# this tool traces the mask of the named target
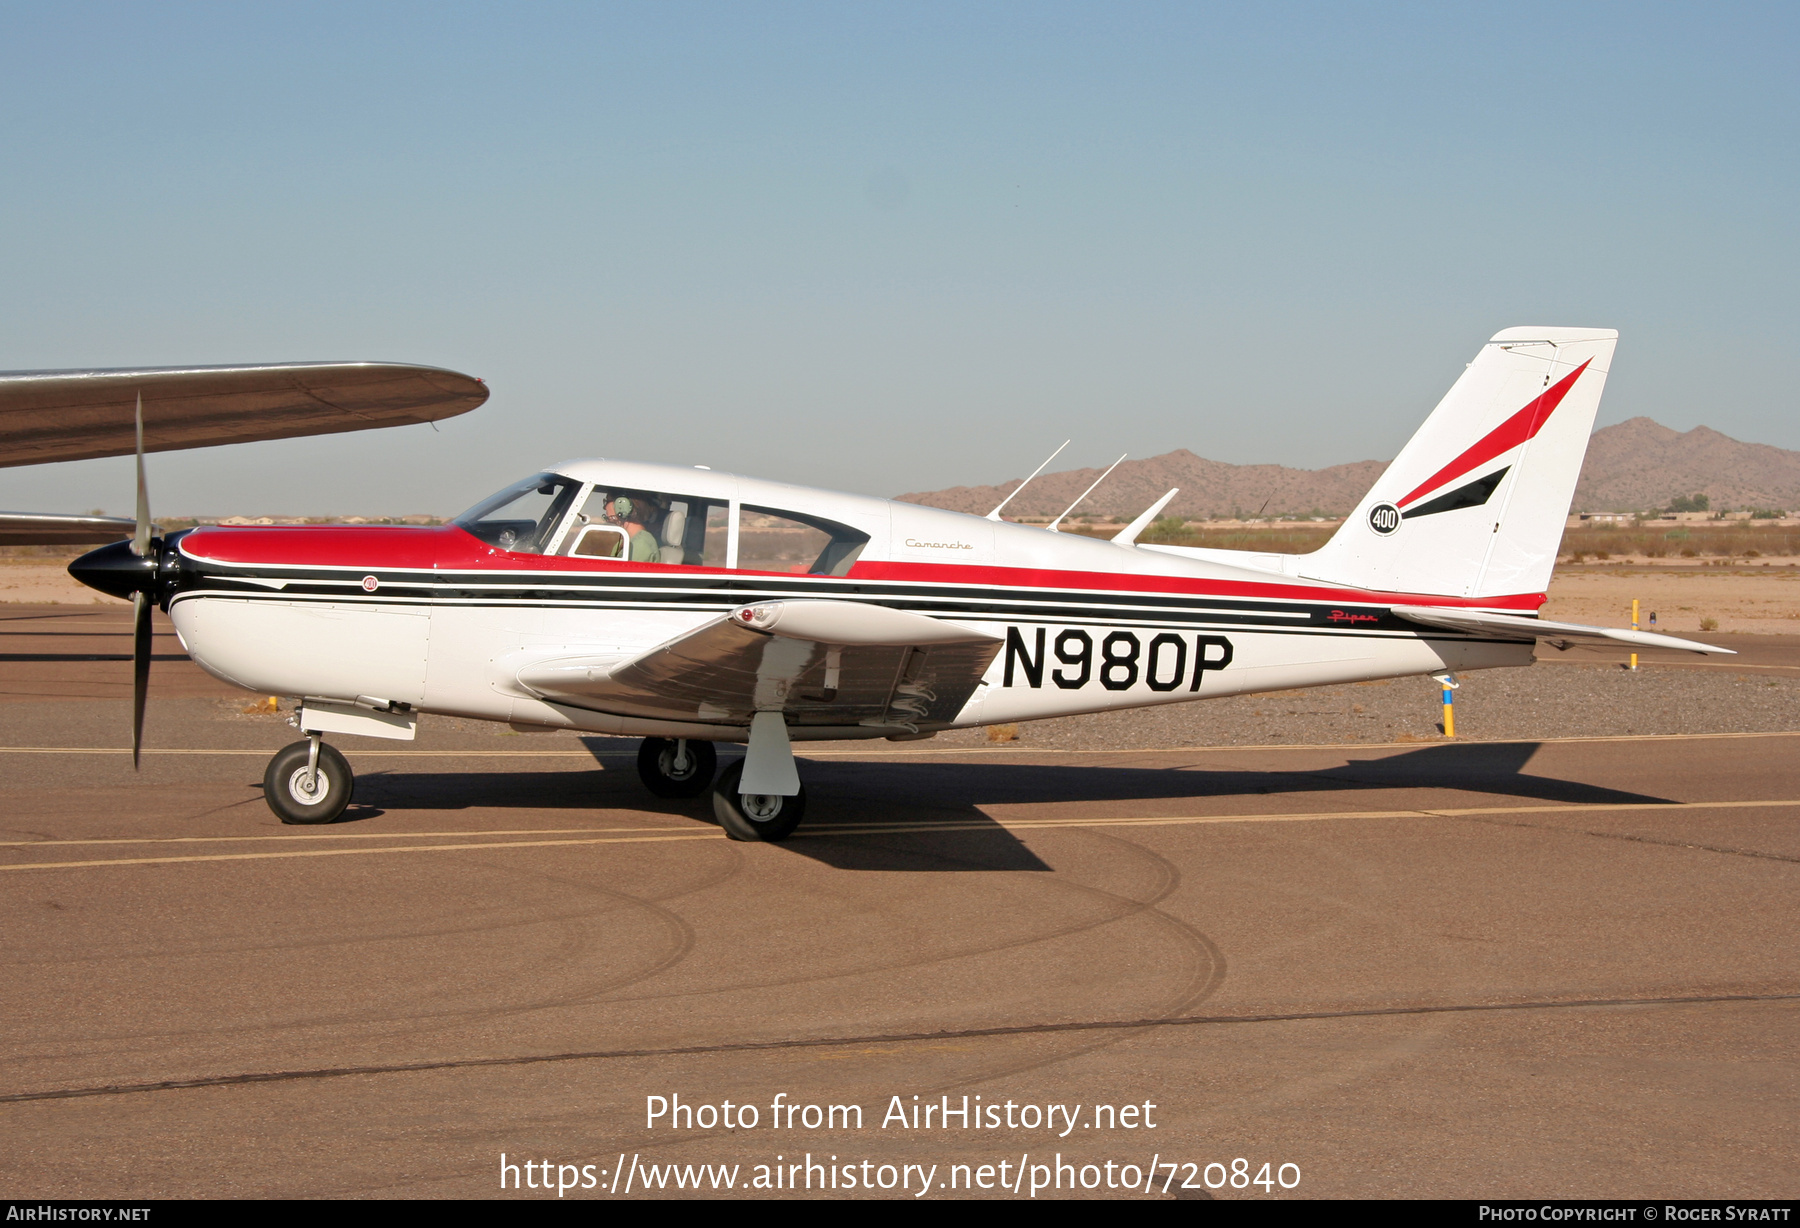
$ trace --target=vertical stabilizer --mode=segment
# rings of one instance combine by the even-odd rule
[[[1326,546],[1298,561],[1301,575],[1368,589],[1472,598],[1542,594],[1547,588],[1617,338],[1613,330],[1527,327],[1504,330],[1488,343]]]

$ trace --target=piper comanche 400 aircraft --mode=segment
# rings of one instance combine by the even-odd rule
[[[1138,544],[1136,539],[1169,495],[1109,541],[893,501],[794,486],[700,468],[590,458],[556,465],[492,496],[443,527],[207,527],[152,540],[101,547],[69,569],[98,590],[162,605],[193,660],[222,680],[301,701],[296,723],[306,737],[275,755],[265,779],[269,805],[288,823],[329,822],[351,799],[352,772],[325,734],[410,739],[423,713],[644,738],[638,770],[660,797],[712,795],[715,815],[733,838],[778,841],[793,831],[805,808],[791,743],[819,739],[928,737],[940,730],[1314,685],[1531,664],[1534,642],[1616,641],[1713,653],[1722,650],[1665,635],[1540,621],[1544,596],[1616,341],[1612,330],[1527,327],[1495,335],[1326,546],[1299,556]],[[748,743],[745,757],[716,773],[716,742]]]

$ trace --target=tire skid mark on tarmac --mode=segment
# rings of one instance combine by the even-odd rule
[[[1800,864],[1800,856],[1672,839],[1666,839],[1622,832],[1606,832],[1587,829],[1486,818],[1476,815],[1464,814],[1456,816],[1475,823],[1609,839],[1695,851],[1700,851],[1773,861]]]
[[[716,888],[740,874],[745,864],[737,845],[727,845],[723,867],[711,875],[660,894],[637,896],[612,887],[580,882],[556,874],[537,872],[526,875],[557,883],[581,891],[601,892],[628,905],[638,906],[664,922],[679,938],[662,957],[647,965],[593,981],[581,988],[521,1003],[476,1007],[445,1012],[414,1013],[390,1017],[411,1022],[449,1017],[460,1022],[497,1019],[539,1011],[602,1001],[618,990],[662,974],[686,960],[698,942],[692,925],[677,912],[662,907],[662,903]],[[584,916],[601,916],[612,909],[597,909]]]
[[[1181,1014],[1216,993],[1226,975],[1226,958],[1207,935],[1156,906],[1178,888],[1183,880],[1178,867],[1162,855],[1129,840],[1103,832],[1081,832],[1086,836],[1120,847],[1130,856],[1149,862],[1156,875],[1153,889],[1145,899],[1119,895],[1093,886],[1036,875],[1037,883],[1096,898],[1110,904],[1133,903],[1138,907],[1092,923],[993,946],[967,954],[983,954],[1035,943],[1141,916],[1171,932],[1188,957],[1182,983],[1160,1010],[1148,1017],[1153,1022]],[[923,1090],[930,1094],[991,1083],[995,1080],[1059,1064],[1124,1042],[1135,1033],[1122,1028],[1109,1030],[1103,1037],[1027,1058],[999,1058],[992,1064]],[[969,865],[964,859],[927,851],[916,855],[944,864]],[[880,971],[899,971],[931,960],[886,965]],[[684,1141],[717,1135],[716,1131],[683,1136]],[[784,983],[823,980],[831,977],[815,976]],[[1030,1032],[1055,1031],[1054,1026]]]
[[[866,962],[858,965],[786,978],[744,981],[630,997],[609,997],[609,1003],[659,1001],[806,985],[849,978],[907,971],[1036,945],[1130,919],[1155,911],[1154,906],[1180,882],[1171,864],[1160,858],[1163,872],[1146,900],[1040,874],[1029,875],[1029,880],[1098,900],[1105,911],[1099,916],[1075,919],[1060,925],[989,944],[974,944],[919,955],[911,959]],[[919,860],[970,870],[986,869],[986,865],[937,850],[905,850],[883,845],[884,852],[905,854]]]
[[[654,919],[677,938],[663,956],[646,966],[620,972],[609,982],[582,987],[581,991],[532,1002],[394,1013],[379,1017],[348,1013],[318,1015],[250,1027],[190,1028],[83,1036],[83,1043],[157,1040],[202,1039],[224,1035],[262,1036],[305,1028],[359,1026],[374,1033],[404,1025],[487,1020],[579,1003],[659,974],[685,959],[696,943],[692,928],[682,917],[659,904],[718,886],[741,872],[743,856],[735,846],[728,846],[723,864],[696,879],[674,884],[661,893],[640,897],[608,887],[572,882],[551,874],[505,869],[500,872],[558,882],[586,892],[604,894],[608,900],[587,910],[465,927],[442,927],[417,933],[386,933],[375,939],[382,942],[404,941],[411,938],[506,932],[547,923],[584,921],[618,911],[622,907],[637,907],[650,912]],[[293,943],[292,948],[360,944],[368,939],[359,935],[313,943]],[[242,953],[278,947],[215,948]]]
[[[1131,840],[1099,831],[1088,831],[1081,834],[1123,847],[1131,853],[1161,864],[1165,885],[1147,904],[1142,914],[1174,934],[1176,941],[1188,951],[1188,970],[1183,984],[1153,1018],[1166,1019],[1182,1014],[1212,996],[1224,982],[1227,970],[1224,954],[1207,935],[1157,906],[1180,886],[1182,879],[1178,866],[1161,855]],[[1118,1029],[1105,1037],[1036,1058],[1014,1060],[925,1090],[934,1093],[944,1093],[1059,1064],[1125,1042],[1133,1033]],[[1081,884],[1059,884],[1080,889]]]
[[[1386,810],[1183,816],[1145,816],[1023,819],[991,818],[940,821],[824,824],[797,832],[793,838],[811,840],[879,834],[927,834],[937,832],[984,832],[1131,826],[1180,826],[1213,824],[1435,818],[1481,818],[1489,815],[1545,813],[1623,813],[1639,811],[1674,814],[1717,809],[1778,809],[1800,807],[1800,799],[1745,799],[1691,802],[1547,804],[1519,806],[1401,808]],[[633,828],[634,834],[533,841],[479,840],[475,843],[418,845],[371,848],[296,849],[276,852],[233,853],[0,864],[0,871],[80,868],[413,853],[727,839],[718,829],[676,828]],[[362,832],[344,836],[178,837],[153,839],[190,840],[294,840],[306,838],[370,838]],[[472,831],[447,833],[392,833],[388,838],[485,837],[488,833]],[[1698,849],[1792,861],[1800,858],[1699,845],[1679,845]]]
[[[1215,1026],[1541,1010],[1590,1009],[1752,1003],[1800,1002],[1800,991],[1753,994],[1715,994],[1443,1004],[1307,1012],[1150,1018],[1015,1025],[933,1032],[729,1042],[703,1045],[573,1052],[246,1073],[177,1080],[91,1086],[0,1094],[0,1104],[331,1078],[519,1066],[580,1061],[597,1061],[888,1044],[895,1045],[1063,1032],[1137,1030],[1164,1027]]]
[[[164,946],[138,951],[123,951],[102,955],[74,956],[57,955],[48,960],[0,959],[0,968],[107,962],[138,959],[150,954],[184,958],[202,955],[243,954],[326,949],[338,946],[503,932],[540,924],[584,920],[613,911],[615,905],[607,904],[533,916],[471,924],[445,923],[421,929],[395,929],[369,933],[342,934],[315,938],[297,938],[248,944],[202,944],[177,949]],[[643,897],[649,900],[671,899],[713,886],[737,872],[733,869],[665,894]],[[544,878],[548,875],[489,866],[494,871]],[[741,855],[731,858],[733,866],[741,863]],[[621,900],[638,898],[619,892]],[[589,885],[573,884],[585,891]]]
[[[796,749],[796,756],[805,759],[877,759],[977,755],[1107,756],[1141,754],[1196,754],[1242,752],[1301,752],[1335,750],[1381,750],[1414,751],[1425,745],[1445,744],[1493,746],[1713,740],[1800,737],[1800,730],[1766,730],[1762,731],[1647,734],[1585,735],[1532,738],[1458,738],[1455,743],[1383,742],[1237,744],[1222,743],[1200,746],[1133,747],[1096,749],[1047,746],[944,746],[913,750],[860,748],[843,750]],[[585,750],[491,751],[477,748],[466,750],[406,751],[352,750],[345,752],[353,758],[518,758],[633,759],[636,752]],[[131,755],[130,747],[0,746],[0,754],[91,755]],[[141,755],[268,757],[274,749],[145,747]],[[1743,670],[1742,665],[1695,663],[1679,663],[1678,668],[1727,668]],[[45,697],[38,691],[17,692],[40,702]],[[126,699],[112,693],[102,696],[73,696],[79,698]],[[1800,671],[1800,666],[1776,666],[1771,668]],[[1577,664],[1572,662],[1538,662],[1542,664]],[[0,686],[0,695],[13,693]]]
[[[683,961],[694,946],[693,931],[679,915],[638,900],[687,936],[649,966],[637,968],[613,980],[522,1003],[391,1014],[378,1020],[359,1015],[319,1016],[251,1030],[252,1036],[296,1028],[354,1025],[371,1028],[436,1021],[474,1022],[582,1004],[618,1004],[723,995],[751,989],[773,989],[857,977],[880,976],[1039,944],[1142,916],[1173,932],[1189,953],[1187,977],[1173,999],[1157,1013],[1158,1017],[1185,1009],[1215,991],[1224,974],[1224,959],[1206,937],[1154,906],[1179,887],[1181,877],[1173,862],[1135,843],[1100,833],[1083,833],[1119,846],[1150,865],[1153,877],[1144,895],[1126,895],[1045,875],[1030,876],[1036,883],[1100,903],[1102,913],[998,943],[978,944],[904,960],[874,961],[854,967],[801,976],[621,997],[617,991],[658,975]],[[717,886],[737,874],[745,863],[739,845],[726,845],[733,855],[724,871],[655,898],[672,899]],[[542,920],[576,920],[613,911],[617,903],[630,904],[634,898],[610,888],[570,882],[557,875],[515,871],[528,877],[549,879],[582,889],[604,892],[616,902],[584,913]],[[1110,1039],[1077,1047],[1073,1053],[1042,1058],[973,1077],[977,1081],[1058,1061],[1117,1041]],[[921,860],[964,869],[980,869],[984,864],[935,850],[901,850]],[[236,1029],[189,1029],[147,1035],[165,1038],[209,1036]],[[536,924],[538,919],[525,919],[494,927],[471,927],[456,932],[481,932],[484,928],[511,929]],[[384,940],[404,939],[407,935],[389,935]],[[146,1034],[132,1034],[129,1039],[143,1040]]]
[[[1110,921],[1142,916],[1172,931],[1188,953],[1187,972],[1181,987],[1152,1019],[1163,1020],[1187,1010],[1216,993],[1226,976],[1226,960],[1212,940],[1194,927],[1155,906],[1178,889],[1183,879],[1177,866],[1162,855],[1129,840],[1101,832],[1083,832],[1087,836],[1122,847],[1130,855],[1149,861],[1158,872],[1158,885],[1138,909],[1115,916]],[[1100,1039],[1076,1043],[1052,1053],[1026,1058],[997,1058],[994,1064],[921,1089],[925,1094],[945,1093],[1060,1064],[1125,1042],[1137,1032],[1121,1028],[1109,1031]],[[1131,901],[1133,897],[1119,896],[1096,887],[1038,876],[1041,883],[1114,901]],[[724,1137],[726,1132],[722,1130],[694,1131],[646,1145],[651,1149]],[[964,859],[926,852],[917,856],[949,865],[969,865]],[[990,948],[995,951],[1063,935],[1053,934]],[[890,965],[896,971],[909,965]]]

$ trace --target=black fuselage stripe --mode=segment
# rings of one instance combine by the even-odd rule
[[[592,574],[459,572],[454,571],[338,569],[334,571],[272,567],[235,572],[228,567],[197,567],[194,560],[184,560],[191,575],[198,572],[213,580],[233,580],[267,590],[258,580],[286,582],[286,592],[311,586],[361,588],[364,575],[375,575],[382,588],[428,589],[434,592],[501,589],[538,592],[547,590],[632,589],[648,592],[678,591],[702,595],[729,595],[740,602],[746,596],[803,596],[834,599],[907,597],[935,601],[992,601],[997,586],[916,583],[810,577],[786,581],[775,578],[614,576]],[[1198,600],[1219,608],[1307,611],[1321,604],[1381,605],[1377,601],[1280,598],[1216,597],[1202,594],[1160,593],[1003,586],[1019,600],[1087,605],[1099,602],[1131,606],[1190,605]]]
[[[287,577],[257,573],[256,579],[216,571],[202,578],[209,582],[242,584],[247,592],[376,597],[404,592],[428,595],[438,599],[494,599],[509,595],[517,599],[542,600],[546,594],[575,594],[596,591],[614,594],[628,592],[642,600],[744,603],[746,598],[804,598],[873,601],[886,605],[911,599],[896,608],[973,609],[1020,608],[1026,605],[1159,610],[1213,609],[1266,615],[1310,616],[1319,608],[1349,605],[1380,605],[1372,602],[1314,602],[1250,599],[1178,594],[1142,595],[1101,590],[1091,592],[1044,589],[1013,590],[998,601],[994,589],[923,589],[912,586],[861,585],[854,588],[806,586],[685,585],[677,589],[661,585],[518,580],[470,582],[442,576],[430,582],[389,581],[370,594],[359,579],[328,580],[317,576]],[[282,580],[284,585],[277,589],[261,580]]]
[[[1126,619],[1093,614],[1082,617],[1055,617],[1034,613],[1022,615],[983,611],[965,617],[1033,626],[1108,626],[1137,631],[1215,629],[1269,635],[1384,640],[1413,640],[1431,642],[1532,643],[1532,639],[1506,640],[1434,629],[1386,628],[1354,628],[1299,624],[1289,621],[1258,623],[1235,617],[1210,618],[1198,613],[1190,617]],[[432,609],[515,609],[522,608],[631,612],[666,610],[668,605],[561,601],[450,601],[422,598],[397,598],[374,595],[298,595],[272,591],[190,590],[175,596],[170,605],[196,599],[252,600],[279,603],[292,600],[379,605],[404,605]],[[726,603],[711,610],[693,609],[697,613],[722,613],[734,607]]]

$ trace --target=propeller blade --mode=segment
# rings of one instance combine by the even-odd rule
[[[136,428],[136,475],[137,479],[136,524],[132,544],[133,553],[141,557],[149,554],[151,531],[150,512],[145,468],[142,405],[141,390],[137,395],[135,422]]]
[[[133,681],[133,755],[134,771],[139,767],[152,648],[152,602],[142,591],[133,594],[134,616],[133,651],[134,676]]]

